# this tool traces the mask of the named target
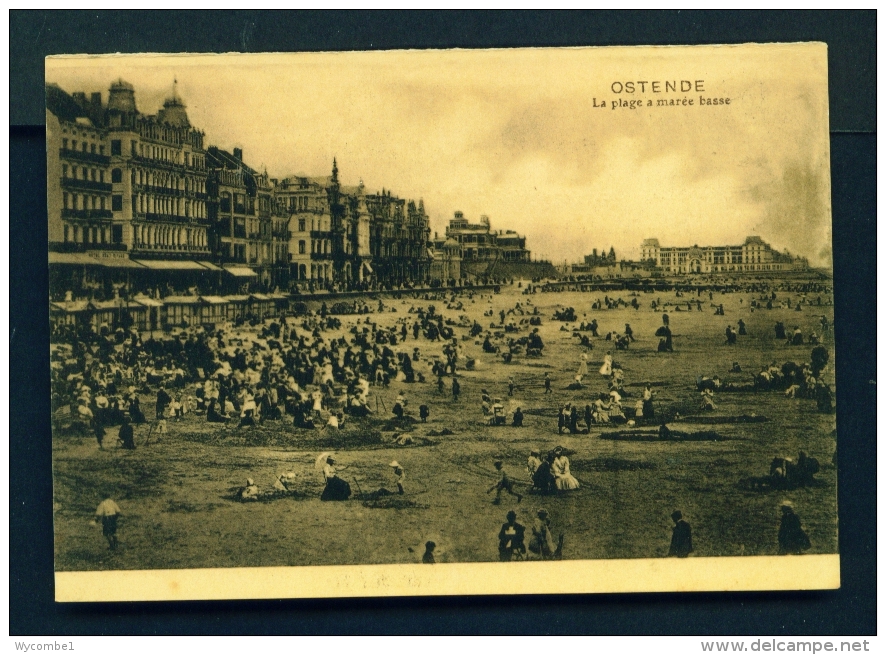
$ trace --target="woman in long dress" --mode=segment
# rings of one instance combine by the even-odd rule
[[[603,365],[600,367],[599,373],[604,376],[608,377],[612,375],[612,358],[611,354],[607,353],[604,357]]]
[[[578,489],[580,485],[577,479],[571,475],[569,461],[567,457],[561,453],[554,460],[552,467],[555,479],[556,488],[562,491]]]
[[[351,494],[350,486],[348,482],[338,477],[335,466],[335,460],[330,455],[326,460],[323,470],[326,485],[321,495],[321,501],[332,501],[347,500]]]
[[[540,509],[537,514],[537,518],[532,527],[532,536],[529,546],[529,550],[544,560],[554,558],[556,548],[551,531],[551,522],[546,510]]]
[[[576,378],[579,382],[588,374],[587,355],[588,354],[582,353],[580,358],[580,362]]]

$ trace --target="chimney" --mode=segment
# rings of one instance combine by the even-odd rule
[[[233,156],[237,161],[242,162],[243,160],[243,153],[242,148],[234,148],[233,151]]]

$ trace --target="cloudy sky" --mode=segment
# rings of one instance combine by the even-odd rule
[[[243,147],[246,162],[275,176],[328,174],[335,155],[345,184],[357,184],[361,178],[370,192],[385,188],[404,198],[424,199],[433,230],[442,232],[456,209],[474,222],[487,213],[494,229],[513,229],[526,235],[534,257],[574,262],[593,249],[614,246],[619,255],[637,256],[642,239],[656,236],[663,245],[711,245],[742,242],[747,235],[759,235],[777,248],[808,256],[814,265],[830,265],[831,228],[826,49],[822,45],[655,48],[464,50],[274,55],[136,56],[48,58],[46,78],[68,91],[106,91],[117,77],[134,84],[139,111],[155,114],[176,78],[192,124],[205,131],[208,143],[225,148]],[[629,81],[661,81],[660,91],[613,92]],[[703,80],[704,92],[668,92],[664,83]],[[643,100],[641,108],[611,108],[613,99]],[[699,96],[730,99],[730,105],[699,106]],[[694,106],[646,106],[671,99],[693,99]]]

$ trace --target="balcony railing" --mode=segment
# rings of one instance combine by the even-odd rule
[[[60,179],[63,187],[78,190],[100,191],[108,193],[112,191],[112,185],[109,183],[66,177]]]
[[[62,209],[61,214],[62,218],[89,219],[109,219],[113,217],[113,214],[111,210],[103,209],[84,210],[68,209]]]
[[[182,163],[176,163],[164,160],[135,155],[132,160],[144,166],[154,168],[164,168],[170,170],[190,172],[196,172],[205,173],[206,167],[197,168],[192,165],[186,165]]]
[[[133,251],[168,252],[173,252],[208,253],[210,250],[209,246],[193,245],[147,244],[135,243],[132,247]]]
[[[147,221],[162,222],[188,223],[201,224],[208,224],[208,219],[195,217],[147,212],[138,212],[134,213],[134,218]]]
[[[108,165],[110,162],[110,157],[105,155],[101,155],[93,153],[70,149],[60,148],[59,155],[67,159],[71,159],[83,162],[104,165]]]
[[[183,190],[166,187],[151,185],[137,184],[133,186],[136,191],[148,192],[161,195],[199,199],[203,200],[206,199],[206,193],[198,192],[191,190]]]

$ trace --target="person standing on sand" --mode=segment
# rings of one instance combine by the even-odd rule
[[[437,545],[432,541],[428,541],[425,545],[425,551],[422,558],[422,563],[427,564],[434,564],[435,560],[434,551]]]
[[[693,550],[691,532],[691,527],[683,518],[681,510],[676,510],[670,515],[675,524],[673,528],[672,537],[668,553],[668,557],[673,557],[686,558]]]
[[[551,531],[551,522],[547,511],[541,508],[537,513],[537,518],[532,528],[532,536],[529,546],[529,550],[535,554],[540,556],[541,560],[553,559],[556,549]]]
[[[453,377],[451,390],[452,390],[453,401],[457,402],[459,400],[460,390],[460,384],[457,379],[458,378]]]
[[[129,418],[124,416],[123,421],[118,433],[118,439],[122,447],[133,451],[136,447],[134,440],[134,430]]]
[[[117,525],[118,519],[121,514],[121,510],[114,500],[109,497],[102,501],[98,506],[95,513],[95,523],[101,522],[103,533],[107,540],[109,545],[109,550],[116,550],[118,546],[117,531]]]

